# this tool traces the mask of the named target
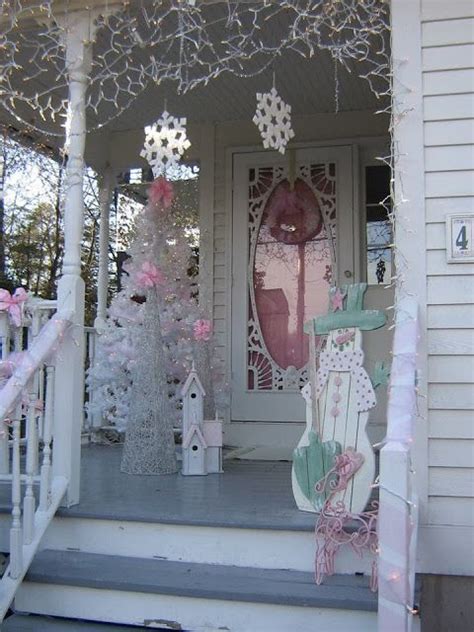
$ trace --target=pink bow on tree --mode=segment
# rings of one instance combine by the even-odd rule
[[[193,331],[194,337],[196,341],[209,341],[212,335],[212,324],[210,320],[204,319],[200,319],[194,322]]]
[[[8,313],[13,326],[18,327],[21,325],[24,305],[28,297],[27,292],[22,288],[17,288],[12,296],[9,291],[5,289],[0,289],[0,311],[4,311]]]
[[[139,287],[144,288],[150,288],[160,284],[163,284],[165,279],[162,273],[158,269],[155,265],[149,262],[144,262],[141,267],[140,271],[137,272],[136,277],[136,282]]]
[[[159,177],[151,184],[148,190],[148,197],[151,203],[155,205],[161,204],[164,209],[168,209],[172,204],[174,197],[174,192],[172,184],[163,177]]]

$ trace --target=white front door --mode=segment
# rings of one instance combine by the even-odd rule
[[[262,422],[302,422],[304,418],[304,403],[299,391],[307,380],[308,338],[303,331],[304,322],[327,311],[329,286],[333,283],[350,282],[354,271],[353,237],[354,233],[353,192],[353,163],[351,146],[332,146],[293,150],[283,157],[273,152],[234,154],[233,170],[232,275],[232,343],[231,352],[232,384],[231,421]]]

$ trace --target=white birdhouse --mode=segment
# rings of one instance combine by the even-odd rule
[[[182,450],[183,455],[182,470],[182,475],[207,475],[207,462],[206,457],[207,449],[207,445],[200,427],[196,424],[192,424],[183,441]]]
[[[207,445],[206,454],[206,467],[208,473],[222,473],[222,447],[223,443],[222,436],[222,422],[218,417],[216,412],[216,418],[213,420],[205,420],[203,424],[203,435]]]
[[[182,475],[203,475],[222,472],[222,421],[217,417],[213,420],[204,420],[204,402],[205,392],[193,364],[192,369],[181,391],[183,403]]]
[[[192,368],[181,391],[183,402],[183,438],[186,436],[192,424],[202,426],[204,413],[204,401],[205,391],[199,379],[193,362]]]

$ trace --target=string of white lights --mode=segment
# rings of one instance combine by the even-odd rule
[[[92,48],[92,69],[88,91],[88,131],[101,128],[125,111],[139,94],[151,83],[174,82],[179,93],[184,93],[228,71],[241,78],[259,75],[274,64],[283,53],[291,50],[304,57],[313,57],[320,51],[327,51],[335,61],[350,70],[350,60],[363,62],[362,76],[378,96],[389,95],[388,0],[304,0],[256,1],[218,0],[211,2],[122,0],[116,3],[104,3],[91,18],[96,23],[88,42]],[[60,14],[53,0],[2,0],[0,14],[0,82],[1,104],[15,120],[44,134],[58,135],[56,120],[65,121],[68,78],[63,43],[70,16],[69,3],[61,4]]]

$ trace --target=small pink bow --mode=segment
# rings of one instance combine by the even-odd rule
[[[151,184],[148,190],[148,197],[151,203],[155,205],[161,204],[164,209],[168,209],[172,204],[174,197],[174,192],[172,184],[163,177],[159,177]]]
[[[27,300],[28,296],[27,292],[22,288],[17,288],[12,296],[9,291],[5,289],[0,289],[0,311],[6,311],[8,314],[12,323],[15,327],[19,327],[22,321],[23,303]]]
[[[150,288],[159,284],[164,284],[164,276],[158,269],[155,265],[149,262],[144,262],[141,267],[141,270],[136,273],[136,282],[139,287],[144,288]]]
[[[348,331],[343,333],[339,335],[335,338],[335,342],[339,345],[342,345],[352,340],[355,336],[355,332],[353,329],[352,331]]]
[[[204,319],[200,319],[194,322],[193,331],[194,337],[196,341],[209,341],[211,337],[212,333],[212,324],[210,320]]]
[[[344,311],[344,299],[347,294],[338,287],[331,296],[332,309],[334,312],[338,310]]]

